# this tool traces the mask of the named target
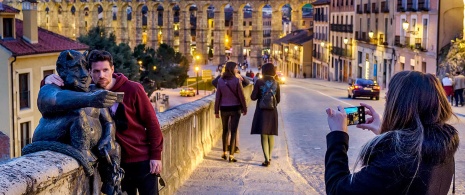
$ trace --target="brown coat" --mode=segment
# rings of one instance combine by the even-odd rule
[[[278,104],[280,101],[280,90],[279,83],[276,82],[273,77],[269,76],[265,76],[264,78],[257,80],[252,91],[251,98],[253,101],[258,100],[253,119],[251,131],[251,135],[252,134],[278,135],[278,115],[277,108],[270,110],[263,110],[259,108],[259,103],[262,96],[261,88],[265,83],[265,81],[270,80],[277,83],[276,84],[277,87],[275,96]]]
[[[461,75],[457,75],[459,76],[455,76],[454,79],[454,90],[463,89],[465,88],[465,76]]]

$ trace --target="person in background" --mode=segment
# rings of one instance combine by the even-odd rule
[[[463,106],[464,100],[463,95],[463,91],[465,87],[465,76],[462,75],[460,71],[456,71],[456,76],[455,76],[453,81],[454,91],[454,98],[456,103],[455,106],[458,107],[460,100],[460,105]]]
[[[255,82],[251,97],[253,101],[257,100],[257,104],[253,118],[251,130],[251,134],[261,134],[261,142],[262,148],[264,155],[265,160],[262,164],[262,166],[269,166],[271,162],[272,152],[274,145],[274,136],[278,136],[278,117],[277,106],[273,109],[266,110],[259,107],[260,100],[262,99],[265,90],[265,86],[270,87],[273,92],[276,99],[277,105],[280,101],[280,90],[279,83],[275,79],[276,71],[274,65],[270,63],[262,65],[262,70],[263,78],[259,79]],[[258,72],[257,75],[258,78]]]
[[[96,86],[114,92],[124,92],[123,103],[115,103],[110,109],[111,114],[116,124],[116,139],[122,148],[121,155],[121,166],[125,171],[125,175],[121,183],[122,189],[130,195],[136,195],[138,190],[140,195],[149,195],[158,194],[157,176],[162,170],[162,161],[163,137],[157,117],[153,108],[141,84],[136,82],[130,81],[127,77],[120,73],[114,73],[113,58],[109,52],[101,50],[92,50],[88,57],[88,62],[92,79]],[[63,80],[57,75],[53,74],[45,78],[45,84],[55,84],[59,86],[63,86]]]
[[[241,82],[239,78],[237,78],[236,73],[238,68],[236,62],[227,62],[226,65],[225,71],[219,79],[217,83],[217,89],[215,103],[215,117],[220,119],[220,112],[221,110],[221,115],[223,130],[222,140],[223,146],[223,155],[220,157],[226,160],[227,158],[227,143],[228,134],[229,130],[231,133],[229,142],[231,146],[229,149],[229,162],[235,162],[237,161],[234,157],[236,146],[235,141],[241,113],[246,116],[247,111],[247,107],[245,99]]]
[[[453,82],[451,78],[449,77],[449,73],[446,73],[444,78],[442,80],[442,85],[446,94],[446,96],[448,100],[452,105],[453,103],[453,94],[454,96]]]
[[[339,106],[336,110],[330,108],[326,109],[328,124],[330,132],[326,137],[327,143],[327,149],[325,159],[325,175],[326,193],[330,195],[341,194],[345,195],[356,194],[422,194],[447,195],[455,170],[454,155],[459,145],[459,136],[457,131],[454,127],[447,123],[451,117],[455,116],[438,79],[433,75],[415,71],[402,71],[392,77],[386,97],[383,121],[379,115],[371,106],[364,103],[359,103],[366,108],[366,124],[357,124],[357,128],[372,131],[376,136],[363,146],[355,163],[354,170],[359,170],[350,173],[347,153],[349,148],[349,135],[347,131],[347,117],[343,107]]]
[[[250,72],[250,76],[253,80],[254,76],[255,76],[253,71],[251,69]]]

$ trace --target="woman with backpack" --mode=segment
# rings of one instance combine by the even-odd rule
[[[223,153],[222,157],[225,161],[227,158],[228,131],[230,130],[231,133],[230,140],[231,145],[229,149],[229,162],[234,162],[238,161],[234,157],[235,149],[236,151],[235,141],[240,118],[241,112],[246,115],[247,111],[247,107],[244,94],[242,85],[240,79],[236,77],[236,73],[238,68],[236,62],[227,62],[224,73],[222,75],[218,80],[217,84],[217,88],[215,104],[215,117],[220,119],[220,112],[221,110],[221,115],[223,131],[222,139],[223,147]],[[229,124],[230,129],[228,127]]]
[[[278,134],[278,118],[277,105],[280,101],[280,92],[279,83],[275,79],[276,71],[274,65],[271,63],[267,63],[261,66],[261,70],[263,77],[255,82],[251,97],[253,101],[257,100],[257,104],[254,115],[251,130],[251,134],[261,134],[261,143],[265,159],[261,166],[269,166],[270,164],[272,154],[272,150],[274,146],[274,136]]]

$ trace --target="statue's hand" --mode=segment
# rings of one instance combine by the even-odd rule
[[[114,145],[113,143],[112,145],[112,141],[111,136],[104,136],[106,137],[102,137],[99,141],[97,146],[99,151],[103,153],[101,154],[104,154],[103,150],[106,150],[108,152],[115,148]]]
[[[105,90],[99,90],[90,94],[91,98],[89,107],[102,108],[110,107],[111,106],[116,102],[117,98],[117,94],[113,92]]]

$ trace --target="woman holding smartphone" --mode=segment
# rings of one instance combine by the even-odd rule
[[[415,71],[402,71],[392,77],[386,97],[385,112],[382,120],[376,111],[368,104],[360,103],[367,108],[366,114],[368,117],[365,124],[357,124],[358,128],[371,130],[377,136],[364,145],[354,166],[359,168],[357,172],[349,173],[347,151],[349,147],[349,136],[347,132],[347,117],[343,108],[339,106],[337,110],[327,108],[328,124],[331,132],[327,136],[327,150],[325,158],[325,181],[327,194],[414,194],[429,194],[440,195],[448,193],[455,169],[454,155],[459,145],[459,138],[456,128],[446,123],[454,114],[438,79],[433,75]]]

